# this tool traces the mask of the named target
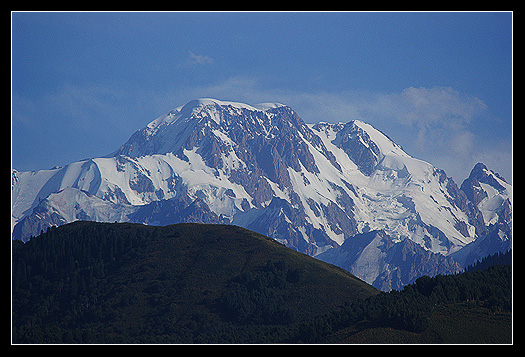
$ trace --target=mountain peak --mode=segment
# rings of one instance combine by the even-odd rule
[[[332,124],[321,122],[313,125],[312,128],[320,134],[326,135],[333,144],[344,151],[348,156],[357,166],[360,171],[367,176],[371,175],[379,168],[401,170],[405,170],[405,159],[412,160],[411,156],[406,153],[401,146],[397,144],[385,134],[371,125],[360,120],[352,120],[347,123],[340,123]]]
[[[369,124],[359,120],[354,120],[350,122],[368,134],[370,138],[378,147],[383,155],[390,154],[394,154],[408,157],[408,156],[401,146],[396,143],[389,137],[386,134]]]
[[[190,119],[199,121],[206,117],[213,120],[219,125],[222,118],[221,111],[225,111],[231,114],[235,113],[238,114],[243,110],[254,112],[265,112],[269,110],[281,107],[287,107],[286,105],[278,103],[263,103],[251,105],[245,103],[229,101],[225,101],[212,98],[199,98],[190,101],[187,103],[174,109],[152,121],[142,130],[147,130],[150,135],[156,133],[159,127],[164,126],[171,125],[175,123],[181,124],[190,121]]]
[[[481,163],[477,163],[472,170],[468,178],[463,182],[462,187],[466,192],[470,192],[472,190],[467,187],[481,187],[480,184],[485,184],[490,186],[494,189],[498,191],[499,193],[503,193],[510,186],[502,176],[495,172],[487,168],[485,164]],[[468,197],[472,201],[476,203],[477,199],[473,197]]]
[[[243,103],[238,102],[224,101],[212,98],[199,98],[190,101],[181,108],[189,108],[191,109],[199,107],[210,106],[231,106],[237,108],[242,108],[250,110],[257,110],[256,108],[250,105]]]
[[[300,129],[303,123],[289,106],[278,103],[261,103],[253,106],[245,103],[220,100],[212,98],[201,98],[192,100],[185,104],[174,109],[152,121],[145,127],[135,132],[125,144],[115,152],[108,156],[115,156],[122,155],[134,157],[146,155],[175,153],[183,149],[191,150],[196,146],[203,146],[203,141],[209,141],[210,135],[219,136],[223,139],[230,136],[232,131],[239,130],[247,132],[252,136],[263,134],[267,136],[278,126],[283,126],[283,120]]]
[[[172,124],[181,118],[186,119],[193,118],[197,118],[196,114],[200,112],[204,109],[213,111],[221,107],[230,107],[238,109],[246,109],[252,111],[257,111],[258,109],[248,104],[237,102],[223,101],[212,98],[199,98],[190,101],[182,106],[177,107],[166,114],[156,119],[148,124],[147,127],[151,128],[155,128],[163,124]],[[217,118],[213,117],[214,121]]]
[[[477,163],[472,170],[468,178],[463,181],[461,188],[467,197],[482,213],[486,224],[492,224],[496,222],[505,222],[509,223],[511,221],[510,208],[512,197],[512,186],[507,183],[504,178],[495,172],[489,169],[482,163]]]
[[[478,181],[483,182],[483,180],[487,181],[487,182],[484,183],[489,183],[488,181],[494,181],[495,179],[496,178],[506,183],[508,182],[502,177],[502,176],[495,172],[489,169],[488,169],[486,165],[482,163],[477,163],[472,170],[469,176],[469,180],[470,179],[476,178]],[[496,185],[500,185],[501,186],[498,182],[493,183]]]
[[[181,112],[191,112],[196,109],[199,109],[203,107],[217,106],[222,107],[230,107],[238,109],[245,109],[251,111],[265,111],[276,108],[282,107],[286,107],[286,105],[279,103],[273,103],[269,102],[252,105],[240,102],[227,101],[211,98],[198,98],[191,101],[182,106],[175,109]]]

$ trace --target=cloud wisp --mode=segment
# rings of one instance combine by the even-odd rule
[[[488,109],[485,103],[475,97],[467,95],[449,87],[418,88],[410,87],[405,89],[401,93],[383,94],[378,95],[376,99],[369,102],[364,111],[377,118],[383,120],[393,119],[398,124],[405,127],[410,127],[418,132],[416,142],[421,149],[429,145],[429,139],[434,140],[436,135],[451,138],[450,133],[460,134],[454,139],[457,144],[460,137],[468,140],[472,136],[466,135],[473,118],[480,118]],[[451,148],[460,146],[449,143]]]
[[[215,62],[214,59],[208,56],[195,54],[191,50],[189,53],[189,57],[187,61],[187,64],[194,65],[201,65],[212,64]]]

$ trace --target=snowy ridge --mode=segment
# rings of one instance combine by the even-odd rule
[[[42,227],[83,219],[106,221],[121,221],[178,223],[178,219],[197,220],[235,224],[263,233],[297,250],[314,255],[346,267],[340,260],[350,253],[339,251],[357,235],[374,231],[381,232],[348,268],[377,286],[389,287],[407,283],[409,276],[397,281],[392,274],[402,268],[393,251],[389,256],[384,248],[408,251],[415,256],[423,256],[437,264],[438,258],[426,252],[449,256],[488,233],[490,225],[500,221],[501,232],[507,232],[510,219],[512,187],[496,174],[477,166],[473,171],[472,179],[460,189],[443,171],[411,156],[379,130],[359,120],[333,124],[323,122],[307,125],[290,107],[276,103],[253,105],[204,98],[189,102],[152,121],[134,134],[115,152],[105,157],[75,162],[60,168],[30,172],[12,171],[12,211],[13,237],[23,239],[38,233]],[[460,269],[449,261],[446,265],[451,272]],[[188,214],[173,215],[172,210]]]
[[[99,158],[73,163],[59,169],[31,172],[17,173],[19,182],[24,184],[14,185],[13,194],[16,198],[13,203],[13,216],[16,220],[38,205],[40,200],[52,194],[71,187],[88,193],[111,203],[138,206],[162,199],[169,199],[175,197],[179,191],[186,187],[191,195],[209,197],[209,203],[220,213],[232,217],[235,205],[239,206],[242,200],[249,197],[240,185],[232,183],[225,178],[223,173],[206,166],[199,154],[185,149],[184,153],[190,158],[189,162],[180,159],[171,154],[146,156],[135,158],[121,156],[110,158]],[[226,204],[223,195],[226,190],[231,190],[235,198],[229,197]]]
[[[339,181],[351,183],[358,192],[359,199],[355,200],[356,208],[355,212],[360,232],[382,229],[397,239],[402,240],[408,237],[429,250],[446,254],[473,240],[475,227],[469,224],[467,215],[457,206],[451,203],[451,196],[447,189],[450,179],[446,177],[442,171],[425,162],[411,157],[383,134],[367,124],[355,120],[355,124],[364,129],[379,147],[378,162],[372,175],[365,175],[347,160],[338,160],[344,172]],[[318,131],[327,147],[339,157],[345,156],[333,143],[334,131],[326,130],[326,124],[323,130]],[[456,221],[466,222],[468,232],[466,236],[454,227]],[[429,232],[430,226],[435,227],[447,237],[449,242],[442,242],[437,234]],[[416,229],[415,223],[423,224]],[[334,128],[341,125],[335,123]]]

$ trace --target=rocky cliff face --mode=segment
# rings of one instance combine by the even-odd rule
[[[337,147],[341,148],[358,167],[363,174],[370,176],[374,171],[381,158],[381,152],[376,143],[371,140],[369,135],[353,121],[351,121],[345,125],[338,131],[335,139],[333,142]]]

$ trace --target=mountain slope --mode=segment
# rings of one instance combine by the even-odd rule
[[[307,125],[291,107],[275,103],[254,106],[206,98],[192,101],[154,120],[131,136],[116,152],[103,158],[95,158],[48,170],[12,173],[13,221],[13,238],[26,240],[48,226],[83,219],[102,221],[127,221],[151,224],[167,224],[183,222],[226,223],[242,226],[276,239],[287,246],[313,256],[332,250],[336,250],[355,235],[374,231],[385,231],[394,245],[409,239],[427,251],[448,256],[488,234],[496,216],[485,219],[497,197],[491,192],[491,200],[479,204],[471,200],[444,171],[411,156],[384,134],[370,125],[358,120],[335,124],[322,123]],[[390,267],[383,266],[378,273],[383,276],[401,266],[403,262],[391,262]],[[510,217],[511,201],[498,216]],[[64,205],[64,196],[72,197],[74,204]],[[370,271],[361,274],[372,276],[378,266],[370,266]]]
[[[316,256],[319,259],[339,266],[360,277],[374,286],[384,291],[389,291],[393,289],[400,290],[404,286],[413,282],[422,275],[433,276],[440,274],[456,274],[462,271],[461,266],[452,259],[425,249],[408,238],[397,243],[383,231],[372,231],[367,233],[358,234],[344,243],[341,247],[329,250]]]
[[[239,227],[226,225],[183,224],[157,227],[126,223],[120,224],[85,222],[80,221],[52,229],[24,244],[13,241],[13,343],[83,342],[133,342],[137,343],[174,342],[254,342],[277,337],[281,327],[331,311],[337,305],[375,295],[378,291],[340,268],[325,263],[285,247],[271,239]]]

